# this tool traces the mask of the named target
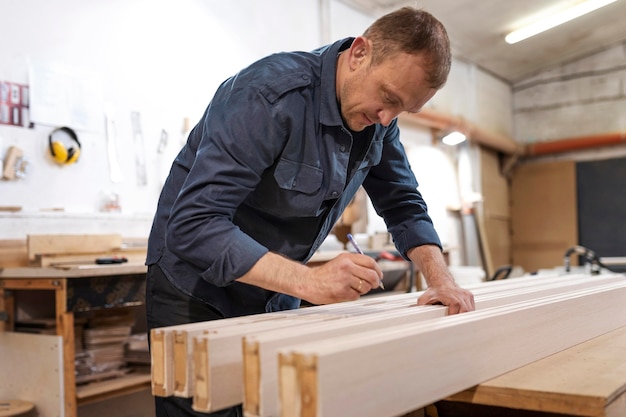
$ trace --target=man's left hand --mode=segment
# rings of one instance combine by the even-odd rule
[[[442,304],[448,307],[448,314],[454,314],[472,311],[475,310],[474,296],[470,291],[456,286],[445,286],[441,287],[429,287],[418,299],[418,305],[425,305]]]

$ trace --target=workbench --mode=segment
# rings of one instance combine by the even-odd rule
[[[611,417],[626,416],[626,326],[618,329],[540,360],[447,398],[436,405],[439,417],[483,417],[496,416],[519,417],[545,417],[560,416]]]
[[[143,304],[145,296],[145,287],[146,265],[127,263],[114,265],[104,265],[88,264],[63,267],[17,267],[0,269],[0,313],[5,312],[5,321],[0,321],[0,331],[12,331],[15,320],[15,313],[17,306],[15,294],[24,291],[35,291],[52,292],[56,322],[56,334],[62,338],[62,363],[59,367],[62,371],[63,386],[59,395],[62,396],[64,417],[77,417],[77,406],[86,403],[142,390],[150,387],[150,375],[133,373],[122,377],[77,387],[75,375],[74,314],[80,311]],[[43,338],[50,336],[42,335],[34,335]]]

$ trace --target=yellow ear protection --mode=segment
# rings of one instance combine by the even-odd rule
[[[49,147],[51,155],[56,162],[63,165],[71,164],[77,161],[80,155],[81,145],[75,132],[75,131],[67,127],[60,127],[53,130],[49,135]],[[77,146],[67,146],[61,141],[53,139],[55,137],[66,136],[70,138]]]

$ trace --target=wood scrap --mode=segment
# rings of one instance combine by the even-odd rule
[[[49,255],[69,255],[84,254],[115,251],[122,248],[122,239],[121,235],[115,234],[98,234],[90,235],[68,234],[42,235],[30,234],[27,237],[27,251],[29,259],[33,262],[38,256]]]

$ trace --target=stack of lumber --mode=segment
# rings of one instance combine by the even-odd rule
[[[147,333],[138,333],[136,334],[132,334],[128,339],[125,346],[124,357],[126,363],[130,365],[139,366],[150,366],[150,357]]]
[[[53,335],[57,335],[56,318],[23,318],[15,322],[14,331],[18,332],[29,333]],[[74,323],[75,347],[75,352],[82,352],[84,348],[83,339],[83,332],[86,321],[80,318],[75,318]]]
[[[448,316],[445,306],[415,306],[420,293],[406,293],[367,298],[356,301],[289,311],[153,329],[151,333],[152,389],[154,395],[193,398],[193,406],[197,411],[210,412],[243,403],[245,415],[251,417],[395,416],[415,410],[500,375],[626,325],[626,277],[621,274],[603,274],[596,276],[581,274],[558,275],[554,274],[487,282],[467,287],[475,294],[476,312]]]
[[[111,378],[123,375],[129,372],[126,366],[124,350],[134,325],[134,317],[130,314],[130,310],[121,310],[115,314],[102,310],[96,311],[88,321],[82,335],[83,339],[84,350],[76,352],[75,362],[76,370],[76,382],[79,384]]]

